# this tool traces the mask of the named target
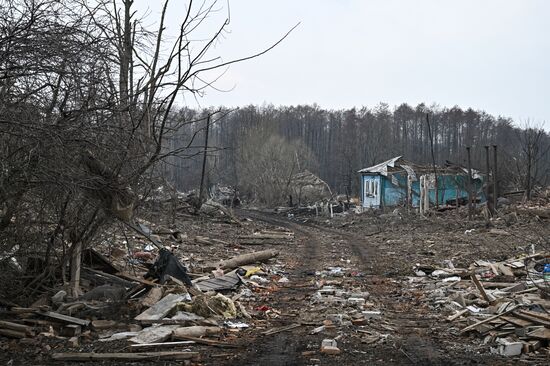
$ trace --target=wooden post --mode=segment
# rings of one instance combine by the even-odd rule
[[[468,173],[467,183],[468,195],[468,217],[471,222],[472,219],[473,213],[472,196],[473,198],[472,189],[472,183],[471,178],[472,180],[471,161],[471,156],[470,147],[467,147],[467,151]]]
[[[408,210],[412,209],[413,205],[412,188],[412,178],[408,173],[407,178],[407,206]]]
[[[420,200],[419,204],[420,212],[421,215],[424,215],[424,178],[423,174],[420,178],[420,183],[418,184],[418,188],[420,188]]]
[[[455,197],[455,201],[457,215],[459,212],[459,187],[457,179],[459,178],[455,177],[456,190]]]
[[[420,177],[420,213],[424,215],[425,214],[429,211],[429,181],[428,176],[427,174]]]
[[[494,157],[493,166],[493,210],[496,212],[498,201],[498,185],[497,164],[497,145],[493,145],[493,159]]]
[[[424,206],[426,214],[429,210],[429,186],[430,180],[426,178],[424,182],[425,186],[425,202]]]
[[[432,161],[434,176],[435,197],[436,205],[436,209],[440,208],[439,207],[439,201],[438,182],[437,173],[433,143],[433,138],[429,120],[429,115],[427,112],[426,116],[426,120],[429,134],[431,151]]]

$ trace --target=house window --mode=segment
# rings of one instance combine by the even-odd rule
[[[378,180],[365,180],[365,185],[364,189],[365,193],[365,197],[370,198],[372,198],[378,196],[378,189],[379,187]]]

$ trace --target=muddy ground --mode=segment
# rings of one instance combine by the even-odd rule
[[[280,255],[265,266],[277,269],[275,278],[288,277],[288,282],[273,281],[263,289],[256,289],[250,298],[242,297],[238,299],[248,309],[252,317],[248,322],[252,327],[238,331],[229,331],[221,338],[236,349],[194,345],[186,348],[201,352],[201,365],[351,365],[373,364],[396,365],[481,365],[549,364],[550,357],[544,352],[508,358],[492,354],[482,340],[472,335],[461,335],[456,324],[445,322],[450,310],[432,305],[425,291],[413,285],[410,279],[415,265],[440,266],[444,260],[452,260],[454,265],[466,268],[476,259],[500,260],[528,252],[534,242],[540,246],[549,235],[549,223],[532,217],[498,219],[489,225],[481,219],[468,223],[463,213],[446,212],[427,218],[405,213],[375,214],[346,214],[331,219],[309,216],[293,217],[264,211],[240,210],[235,213],[243,220],[244,226],[186,218],[175,224],[190,235],[206,235],[210,238],[224,240],[228,245],[202,246],[190,243],[180,248],[182,257],[227,257],[235,253],[270,248],[280,249]],[[49,353],[75,351],[118,352],[127,348],[126,342],[102,343],[93,338],[82,341],[79,347],[71,349],[60,339],[44,339],[31,346],[12,340],[2,339],[1,364],[17,365],[21,364],[48,365],[62,364],[49,359]],[[332,286],[338,291],[363,294],[366,299],[363,309],[381,312],[381,316],[359,324],[349,322],[357,312],[356,307],[316,298],[317,291],[324,286]],[[285,228],[296,233],[293,242],[275,245],[242,246],[235,238],[246,231]],[[319,352],[322,339],[337,338],[340,355],[326,355]],[[261,333],[294,324],[295,328],[269,335]],[[157,361],[135,364],[180,365],[184,362]],[[500,228],[507,233],[491,234],[490,227]],[[317,334],[310,333],[323,324],[328,326]],[[97,363],[107,365],[113,362]]]

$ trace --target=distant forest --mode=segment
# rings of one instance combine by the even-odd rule
[[[359,188],[358,170],[399,155],[412,162],[431,165],[430,135],[426,115],[429,119],[436,163],[442,165],[449,161],[467,166],[466,146],[472,146],[472,167],[485,171],[485,145],[498,145],[498,170],[500,185],[506,190],[519,190],[548,184],[550,168],[550,137],[541,127],[529,122],[519,127],[510,118],[493,116],[483,111],[454,107],[450,108],[420,104],[415,107],[405,104],[393,107],[383,102],[372,108],[367,107],[337,110],[328,110],[315,105],[281,106],[248,106],[231,111],[221,110],[212,116],[210,124],[206,178],[209,186],[219,183],[236,187],[245,193],[254,195],[250,182],[256,181],[258,185],[271,183],[274,179],[288,179],[285,175],[307,169],[326,181],[335,193],[357,195]],[[205,116],[214,111],[183,109],[173,119],[179,126],[184,121],[191,121],[172,135],[169,144],[170,151],[186,147],[184,156],[172,156],[164,167],[166,177],[181,191],[198,187],[202,168],[202,148],[204,144]]]

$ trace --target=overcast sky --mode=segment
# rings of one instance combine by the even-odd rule
[[[530,118],[538,123],[547,121],[545,128],[550,129],[550,0],[263,0],[231,0],[230,4],[231,22],[226,35],[213,51],[225,60],[250,54],[269,46],[299,21],[301,25],[278,47],[259,58],[231,66],[216,85],[231,92],[208,91],[200,101],[201,106],[215,105],[234,106],[269,103],[277,105],[317,104],[325,108],[344,108],[365,105],[371,107],[383,101],[393,106],[404,102],[414,105],[421,102],[451,107],[455,105],[484,110],[491,114],[512,117],[517,123]],[[168,22],[169,27],[175,28],[177,20],[183,16],[183,1],[172,1]],[[202,32],[213,32],[215,23],[220,23],[227,14],[226,3],[222,1],[219,6],[225,8],[213,16]],[[140,0],[139,9],[149,8],[152,16],[158,12],[158,1]]]

